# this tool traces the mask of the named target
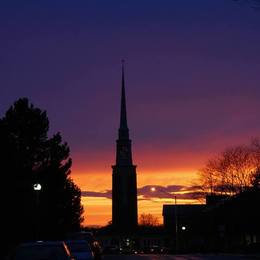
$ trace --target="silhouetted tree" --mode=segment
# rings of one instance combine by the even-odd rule
[[[69,158],[69,148],[67,144],[63,142],[59,132],[52,137],[48,138],[49,123],[46,112],[34,107],[25,97],[15,102],[0,121],[0,146],[1,202],[1,214],[3,218],[1,231],[2,237],[6,237],[7,241],[32,239],[36,238],[37,226],[39,235],[37,238],[49,239],[62,237],[66,232],[79,229],[82,221],[81,191],[73,182],[70,176],[71,158]],[[32,185],[36,183],[40,183],[43,188],[39,191],[35,191]],[[7,234],[2,234],[3,230],[7,230]]]
[[[257,168],[255,172],[254,174],[253,172],[252,179],[252,184],[254,189],[256,189],[260,190],[260,168]]]
[[[240,193],[255,184],[253,178],[257,176],[257,169],[259,169],[260,163],[260,144],[258,139],[254,139],[250,145],[242,145],[229,148],[224,151],[214,158],[210,159],[203,168],[199,171],[200,185],[203,190],[207,193],[227,194],[231,195],[235,194]]]
[[[150,227],[154,226],[158,226],[159,225],[159,221],[157,217],[156,217],[151,214],[146,214],[144,213],[140,215],[139,220],[139,225],[144,226]]]

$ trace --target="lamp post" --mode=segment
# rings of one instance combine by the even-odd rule
[[[175,194],[174,199],[175,205],[175,209],[174,213],[175,212],[174,216],[175,220],[175,246],[176,254],[178,251],[178,220],[177,205],[177,197]],[[155,192],[156,190],[156,188],[155,187],[151,187],[150,190],[150,191]],[[164,192],[165,194],[169,194],[165,192],[165,191],[161,191]]]
[[[175,250],[176,248],[176,254],[178,251],[178,219],[177,204],[177,198],[178,197],[174,196],[175,204],[175,233],[176,241],[175,246],[176,246]]]
[[[37,183],[35,183],[34,185],[33,183],[33,188],[36,194],[36,211],[35,228],[35,239],[38,240],[39,226],[39,222],[38,224],[39,220],[39,194],[42,188],[41,184]]]

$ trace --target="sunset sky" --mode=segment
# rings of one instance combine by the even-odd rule
[[[50,121],[50,134],[60,131],[64,139],[70,145],[73,162],[72,177],[82,190],[86,225],[105,225],[111,218],[111,165],[115,163],[115,143],[119,121],[121,66],[120,62],[123,57],[126,61],[126,86],[128,117],[134,162],[137,166],[139,201],[139,213],[151,213],[161,219],[162,203],[173,203],[173,195],[177,195],[178,203],[189,203],[194,189],[196,173],[208,159],[229,146],[251,142],[250,138],[260,136],[260,9],[254,8],[253,1],[211,0],[101,0],[97,1],[85,0],[33,0],[13,0],[0,2],[0,117],[18,97],[28,97],[34,105],[47,111]],[[152,193],[149,188],[157,185],[157,192]]]

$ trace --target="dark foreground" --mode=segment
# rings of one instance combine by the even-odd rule
[[[260,259],[260,255],[249,256],[249,255],[221,255],[205,255],[195,254],[193,255],[173,255],[175,256],[169,255],[108,255],[104,256],[104,260],[139,260],[137,259],[144,260],[194,260],[237,260],[243,260]]]

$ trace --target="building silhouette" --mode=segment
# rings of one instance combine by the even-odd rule
[[[116,142],[116,164],[112,166],[113,171],[112,172],[112,224],[114,229],[121,233],[125,234],[130,233],[136,229],[138,221],[137,218],[137,190],[136,171],[136,167],[133,163],[132,159],[131,142],[129,138],[129,131],[127,121],[126,101],[125,90],[124,65],[122,61],[122,75],[121,98],[121,103],[120,126],[118,132],[118,138]]]

